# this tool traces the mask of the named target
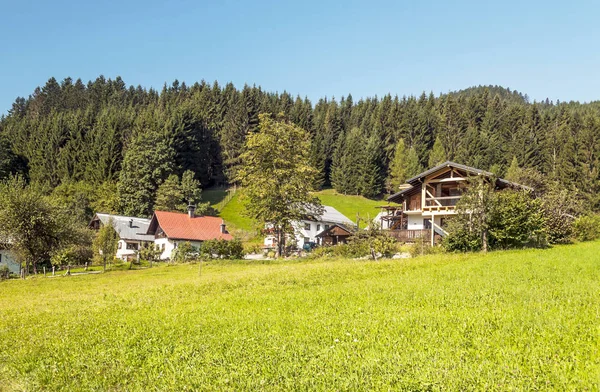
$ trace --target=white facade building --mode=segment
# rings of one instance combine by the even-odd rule
[[[98,230],[101,225],[107,225],[110,221],[120,237],[117,247],[117,252],[115,257],[125,261],[136,258],[139,250],[143,246],[154,242],[154,236],[146,234],[150,223],[150,219],[115,215],[100,213],[96,213],[89,225],[90,228]]]
[[[350,228],[355,226],[354,222],[353,222],[334,208],[330,206],[324,206],[324,211],[322,215],[313,219],[309,219],[293,222],[294,234],[293,238],[289,238],[288,241],[295,241],[298,248],[302,248],[305,244],[312,243],[318,243],[317,235],[328,229],[332,226],[336,224]],[[270,248],[276,247],[277,240],[274,235],[266,235],[264,242],[264,246]],[[269,225],[267,225],[267,229],[270,229]]]

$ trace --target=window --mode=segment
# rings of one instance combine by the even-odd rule
[[[312,230],[311,229],[311,224],[309,223],[305,223],[305,225],[304,229],[308,231]]]
[[[305,244],[310,242],[310,238],[308,237],[304,237],[304,242]]]
[[[319,224],[317,224],[316,228],[317,232],[320,232],[321,228],[321,225]]]
[[[161,247],[161,250],[164,251],[165,249],[165,244],[163,243]]]
[[[126,243],[126,249],[131,250],[138,250],[138,244],[136,243]]]
[[[122,244],[119,240],[118,245],[118,249],[121,249],[122,248]]]
[[[325,230],[327,230],[331,227],[330,226],[326,224],[324,227]]]

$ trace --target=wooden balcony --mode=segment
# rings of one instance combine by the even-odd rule
[[[431,229],[421,229],[415,230],[404,229],[400,230],[390,230],[387,232],[399,242],[403,242],[408,243],[414,242],[418,239],[422,238],[426,241],[431,241]],[[441,236],[434,232],[434,242],[436,243],[440,240]]]
[[[425,199],[425,205],[422,211],[433,212],[454,211],[456,206],[456,205],[462,196],[451,196],[447,197],[431,197]]]
[[[400,242],[412,242],[419,238],[423,238],[427,239],[431,238],[431,229],[410,230],[406,229],[402,229],[398,230],[389,230],[389,234]]]

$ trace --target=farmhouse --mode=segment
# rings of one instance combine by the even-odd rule
[[[483,170],[448,161],[407,180],[406,184],[401,187],[400,191],[388,197],[387,201],[400,204],[400,206],[382,206],[383,212],[379,216],[382,228],[389,229],[391,235],[404,242],[411,242],[418,238],[427,238],[433,244],[438,238],[447,234],[444,229],[446,218],[456,214],[456,205],[469,185],[469,178],[475,176],[482,176],[490,180],[495,178],[494,174]],[[494,186],[496,190],[511,188],[532,189],[500,178],[496,178]]]
[[[125,261],[132,259],[137,257],[137,253],[141,247],[145,244],[153,243],[155,238],[151,235],[147,235],[146,233],[150,224],[150,220],[145,218],[132,217],[100,213],[96,213],[88,226],[90,228],[94,230],[99,230],[101,226],[111,223],[120,237],[116,257]]]
[[[347,227],[354,227],[354,223],[348,218],[331,206],[324,206],[324,211],[319,217],[308,213],[304,220],[299,220],[292,223],[294,231],[293,239],[300,248],[309,243],[319,243],[320,238],[317,235],[329,229],[335,225],[339,225]],[[275,247],[277,242],[276,236],[272,234],[268,234],[265,238],[264,243],[265,247]],[[268,224],[266,230],[268,232],[272,231]]]
[[[198,248],[203,241],[216,239],[231,240],[234,238],[227,232],[223,219],[209,216],[199,216],[195,215],[195,206],[188,206],[188,214],[184,213],[160,211],[155,211],[148,227],[147,234],[152,237],[156,247],[162,251],[160,257],[163,260],[172,258],[172,253],[178,246],[181,242],[188,242],[194,247]]]

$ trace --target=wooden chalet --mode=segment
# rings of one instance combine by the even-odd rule
[[[316,235],[316,237],[320,245],[331,246],[329,245],[345,244],[352,233],[349,229],[339,224],[335,224],[322,232]]]
[[[387,201],[399,204],[399,206],[383,206],[380,216],[382,228],[389,229],[391,235],[403,242],[413,242],[419,238],[426,238],[431,241],[432,245],[441,237],[448,233],[444,230],[446,218],[456,214],[455,208],[462,195],[469,185],[469,179],[475,176],[483,176],[489,179],[495,178],[494,174],[483,170],[448,161],[407,180],[406,184],[402,185],[398,192],[388,197]],[[532,189],[497,177],[495,181],[495,189],[499,190],[509,188]]]

